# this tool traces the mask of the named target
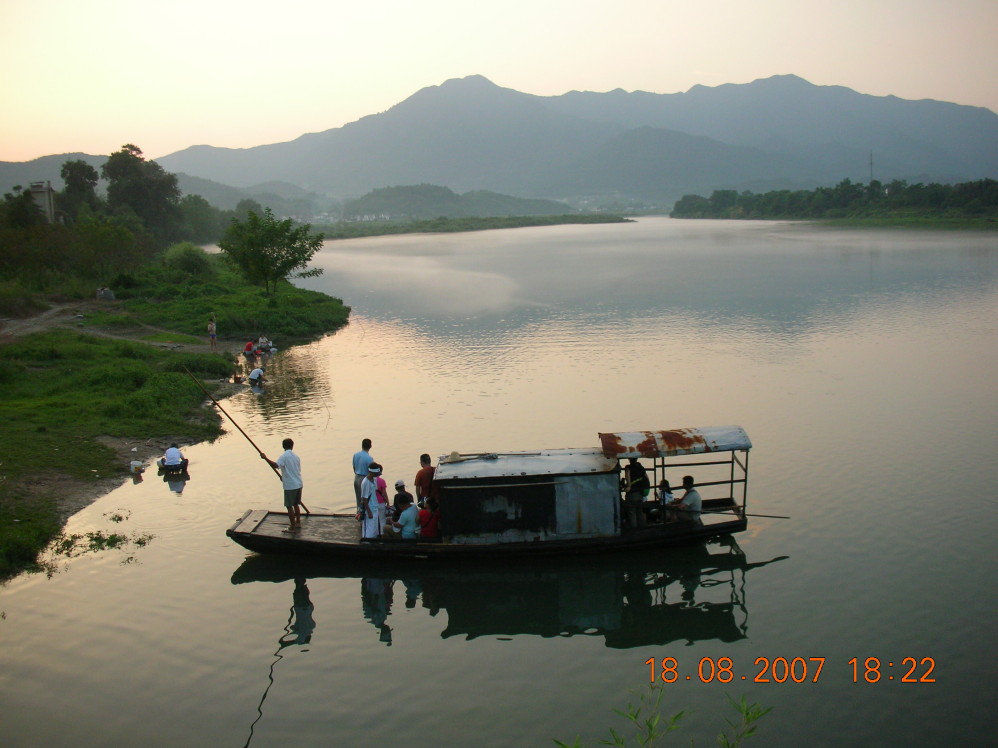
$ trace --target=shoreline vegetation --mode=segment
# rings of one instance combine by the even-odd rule
[[[139,274],[132,289],[123,288],[120,301],[58,301],[47,311],[22,320],[9,320],[0,331],[0,418],[4,424],[5,451],[0,462],[0,581],[37,566],[38,554],[60,534],[67,517],[127,481],[132,459],[148,465],[172,442],[184,445],[213,440],[223,433],[222,419],[187,373],[188,369],[217,400],[242,390],[232,379],[241,366],[243,342],[262,333],[278,341],[283,349],[333,332],[347,323],[349,310],[337,299],[282,283],[276,304],[260,299],[260,290],[229,278],[224,291],[189,283],[160,285]],[[215,312],[220,334],[230,330],[211,352],[206,333],[209,310]]]
[[[133,460],[148,464],[172,442],[185,445],[216,438],[222,432],[219,414],[204,406],[204,391],[231,395],[243,342],[265,335],[285,347],[335,331],[347,323],[350,310],[340,299],[294,287],[288,279],[318,275],[322,269],[307,267],[324,238],[255,204],[224,214],[197,196],[181,197],[176,176],[144,158],[140,149],[128,143],[109,157],[99,172],[84,161],[66,161],[61,170],[65,188],[36,201],[34,191],[15,187],[0,203],[0,317],[6,317],[0,331],[0,404],[4,449],[0,459],[0,581],[37,565],[39,555],[54,538],[65,547],[62,525],[71,514],[121,484]],[[210,242],[219,237],[220,254],[210,255],[192,242]],[[220,339],[208,345],[209,322],[215,323]],[[106,195],[95,191],[101,177],[107,182]]]
[[[902,180],[895,180],[885,185],[875,180],[865,185],[845,179],[834,187],[811,190],[777,190],[759,194],[732,190],[715,190],[708,199],[699,195],[686,195],[675,203],[671,216],[675,218],[786,220],[811,220],[834,226],[978,229],[989,230],[998,229],[998,181],[989,179],[952,185],[942,184],[909,184]]]
[[[403,220],[343,221],[326,224],[317,224],[315,228],[320,229],[325,237],[330,240],[413,233],[449,233],[574,224],[604,224],[629,222],[634,219],[614,214],[593,213],[589,214],[573,214],[526,216],[476,217],[453,218],[441,217],[433,219]]]

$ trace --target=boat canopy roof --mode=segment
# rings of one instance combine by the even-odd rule
[[[603,453],[606,457],[615,459],[630,458],[653,458],[723,451],[748,450],[752,446],[746,432],[739,425],[718,427],[684,428],[672,430],[603,433],[599,434]]]
[[[617,457],[607,457],[601,449],[587,448],[569,448],[521,452],[466,454],[451,453],[440,457],[434,476],[434,482],[456,479],[505,478],[510,477],[604,473],[617,469]]]

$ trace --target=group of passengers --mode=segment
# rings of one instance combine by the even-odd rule
[[[695,487],[694,477],[687,475],[683,479],[684,496],[674,497],[669,481],[663,478],[656,491],[655,498],[662,510],[662,521],[667,524],[672,523],[701,524],[702,499]],[[637,458],[631,457],[624,468],[621,484],[629,528],[645,527],[646,522],[644,507],[651,488],[646,469]]]
[[[405,481],[401,478],[395,481],[395,495],[392,502],[388,502],[387,483],[383,476],[383,467],[373,459],[370,453],[372,442],[368,437],[362,440],[361,450],[353,455],[354,486],[357,505],[357,518],[361,525],[361,539],[433,540],[439,538],[439,504],[438,487],[432,482],[435,470],[429,455],[424,453],[420,458],[420,468],[414,480],[415,496],[406,489]]]

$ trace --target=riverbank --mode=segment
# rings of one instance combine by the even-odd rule
[[[5,389],[0,408],[5,449],[0,462],[0,580],[32,566],[39,552],[59,533],[67,518],[130,478],[130,463],[137,460],[148,467],[173,441],[182,446],[216,438],[223,431],[220,417],[185,371],[189,369],[217,400],[240,391],[245,385],[233,383],[233,374],[242,369],[243,338],[220,338],[213,351],[208,340],[149,325],[130,312],[123,302],[55,302],[46,310],[28,317],[0,319],[0,385]]]

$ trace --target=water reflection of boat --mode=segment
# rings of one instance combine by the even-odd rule
[[[313,514],[302,517],[301,527],[288,533],[286,513],[250,509],[226,532],[235,542],[255,552],[367,557],[386,556],[397,558],[547,555],[627,550],[705,540],[743,531],[747,525],[746,512],[749,438],[739,426],[600,434],[601,448],[544,450],[532,452],[453,454],[440,458],[433,480],[440,492],[440,538],[433,540],[360,539],[354,515]],[[630,522],[625,523],[621,505],[620,466],[621,459],[650,462],[649,486],[657,486],[666,476],[666,469],[682,468],[682,473],[669,473],[675,483],[683,473],[695,474],[697,490],[703,494],[702,512],[669,513],[656,501],[638,501]]]
[[[669,552],[641,551],[571,560],[552,559],[543,564],[504,564],[502,568],[483,564],[463,564],[459,567],[389,563],[384,559],[331,561],[301,557],[249,556],[232,575],[232,584],[326,578],[361,579],[362,615],[377,629],[382,642],[391,643],[390,617],[399,581],[409,608],[420,606],[432,615],[446,609],[447,621],[441,637],[464,636],[470,639],[482,636],[602,636],[609,647],[623,648],[707,640],[734,641],[747,636],[746,572],[787,557],[751,563],[732,537],[713,543],[703,543]]]

